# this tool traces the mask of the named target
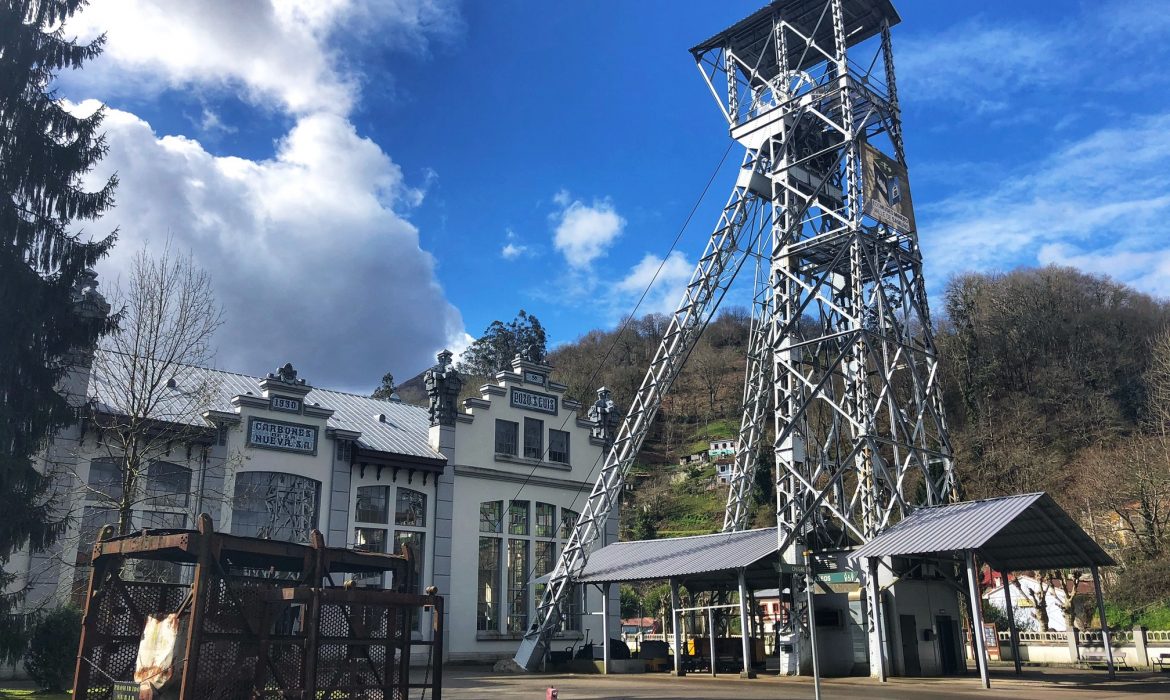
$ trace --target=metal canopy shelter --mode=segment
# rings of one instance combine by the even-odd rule
[[[981,633],[983,623],[974,557],[976,553],[1003,575],[1007,614],[1016,673],[1020,674],[1020,656],[1007,576],[1010,572],[1046,569],[1089,568],[1092,572],[1110,678],[1115,676],[1115,668],[1100,586],[1099,566],[1113,566],[1115,562],[1048,494],[1042,492],[921,508],[879,534],[849,555],[849,559],[874,561],[884,557],[960,553],[965,560],[974,623],[972,635],[976,644],[976,655],[984,688],[989,686],[985,642]]]
[[[726,584],[729,572],[744,569],[749,584],[756,588],[775,588],[777,581],[777,571],[774,565],[778,542],[775,527],[754,530],[655,540],[616,542],[593,552],[587,564],[576,580],[582,583],[608,583],[647,580],[676,579],[685,584],[696,586],[713,583]]]
[[[754,530],[656,540],[617,542],[593,552],[581,574],[574,579],[580,583],[600,585],[603,591],[603,608],[607,608],[610,584],[634,581],[666,579],[670,582],[675,670],[676,675],[684,675],[681,660],[680,612],[701,608],[682,608],[678,593],[680,584],[698,590],[734,585],[738,588],[739,605],[711,605],[702,607],[708,614],[712,676],[716,669],[713,623],[713,609],[738,607],[741,623],[743,670],[741,677],[755,677],[751,668],[749,599],[753,590],[775,588],[780,575],[777,571],[778,555],[777,528]],[[608,673],[610,653],[607,609],[603,609],[604,667]]]

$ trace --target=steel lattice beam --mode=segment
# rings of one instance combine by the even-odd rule
[[[753,243],[747,243],[748,211],[761,213],[771,231],[759,241],[760,258],[767,261],[767,274],[757,274],[744,389],[744,405],[723,530],[745,528],[759,447],[771,411],[776,487],[776,513],[781,556],[790,563],[801,562],[803,548],[845,548],[864,542],[916,506],[954,501],[956,491],[949,438],[939,390],[938,366],[908,188],[888,25],[898,19],[887,3],[876,0],[809,0],[768,7],[691,51],[735,138],[747,149],[737,183],[643,383],[540,604],[537,622],[515,658],[524,668],[535,668],[543,658],[547,637],[560,620],[560,603],[617,502],[624,478],[670,384]],[[849,50],[872,52],[872,60],[852,62]]]

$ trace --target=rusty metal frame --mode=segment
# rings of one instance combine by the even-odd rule
[[[74,698],[92,700],[114,698],[114,683],[133,679],[139,640],[148,615],[178,613],[185,624],[185,649],[175,663],[179,700],[310,700],[362,696],[405,699],[413,689],[430,690],[433,699],[442,700],[443,598],[405,589],[412,584],[410,551],[401,556],[325,547],[322,534],[314,529],[308,546],[215,533],[209,515],[199,517],[198,531],[154,530],[111,539],[108,531],[95,543],[74,683]],[[194,566],[191,585],[125,580],[121,574],[126,559],[170,561]],[[334,574],[392,571],[401,591],[351,588],[351,584],[335,585]],[[410,659],[413,646],[432,647],[426,683],[410,683]],[[432,614],[434,631],[431,640],[410,639],[416,617],[422,610]]]

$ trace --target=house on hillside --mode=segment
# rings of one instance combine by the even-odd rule
[[[728,484],[731,480],[734,464],[734,459],[725,457],[715,460],[716,481],[720,484]]]
[[[734,457],[736,448],[736,439],[718,439],[709,442],[708,458],[712,460],[727,457]]]

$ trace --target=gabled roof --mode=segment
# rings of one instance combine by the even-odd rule
[[[577,581],[587,583],[595,583],[692,577],[699,575],[749,567],[775,555],[778,544],[776,527],[756,530],[655,540],[647,540],[613,543],[593,552]],[[777,575],[770,565],[766,569],[771,570],[771,584],[775,584]]]
[[[936,554],[974,550],[1000,571],[1013,571],[1114,565],[1114,560],[1047,494],[1043,492],[920,508],[849,555],[851,559],[893,556]]]
[[[304,405],[310,407],[315,404],[335,411],[327,420],[327,427],[361,432],[358,447],[380,452],[443,461],[443,456],[430,447],[429,438],[430,421],[427,409],[414,405],[314,387],[303,399]],[[233,412],[232,397],[239,395],[261,396],[260,378],[216,369],[186,365],[175,365],[174,387],[163,389],[173,396],[173,401],[162,400],[163,405],[172,407],[166,412],[168,420],[193,425],[207,425],[201,414],[205,410]],[[89,389],[90,398],[96,402],[96,410],[117,414],[117,406],[125,404],[118,400],[119,386],[126,383],[108,375],[126,365],[118,362],[103,361],[100,357],[94,363]],[[193,401],[188,394],[192,387],[206,387],[210,395],[210,402]],[[377,418],[384,415],[384,422]]]

